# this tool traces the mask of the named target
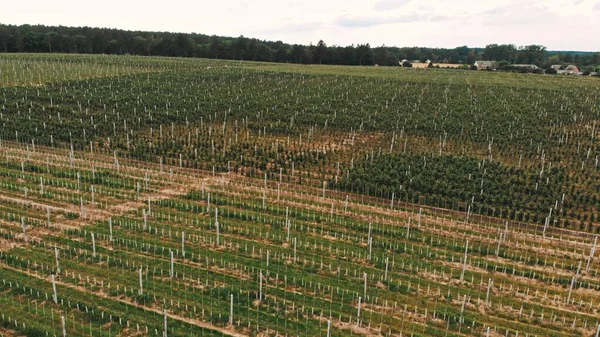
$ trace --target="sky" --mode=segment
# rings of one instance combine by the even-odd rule
[[[600,51],[600,0],[384,0],[196,0],[171,0],[167,1],[147,0],[105,0],[101,1],[69,0],[30,0],[26,1],[5,1],[0,12],[0,24],[34,24],[101,27],[135,30],[199,33],[213,35],[254,37],[266,40],[280,40],[288,43],[315,44],[322,39],[328,45],[345,45],[369,43],[373,46],[413,46],[451,48],[459,46],[481,47],[493,43],[509,43],[517,45],[541,44],[552,50]]]

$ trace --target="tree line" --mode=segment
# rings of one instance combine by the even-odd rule
[[[413,61],[417,60],[423,62],[427,60],[437,63],[472,64],[479,60],[506,61],[510,63],[526,63],[546,67],[551,64],[574,64],[580,66],[592,66],[600,64],[600,53],[564,52],[548,52],[544,46],[537,45],[523,46],[491,44],[483,48],[472,48],[465,46],[454,48],[390,47],[386,46],[372,47],[367,43],[347,46],[329,46],[322,40],[315,45],[287,44],[281,41],[267,41],[241,36],[235,37],[212,36],[194,33],[182,33],[131,31],[105,28],[29,25],[0,25],[0,52],[24,52],[106,54],[124,54],[153,56],[194,57],[310,64],[361,65],[395,66],[405,59]]]

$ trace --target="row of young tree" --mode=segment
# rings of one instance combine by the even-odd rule
[[[552,64],[575,64],[579,66],[600,65],[600,53],[566,52],[562,53],[548,52],[545,47],[538,45],[519,47],[512,45],[489,45],[484,48],[471,48],[464,46],[451,49],[410,47],[391,47],[383,46],[372,48],[368,43],[348,46],[329,46],[322,40],[315,45],[292,45],[279,41],[267,41],[241,36],[237,38],[196,34],[132,31],[103,28],[26,25],[17,26],[0,24],[0,52],[35,52],[101,54],[124,54],[158,56],[193,57],[297,63],[304,64],[373,65],[389,66],[398,65],[403,59],[424,61],[430,60],[436,63],[471,64],[478,60],[506,61],[510,63],[529,63],[541,66]]]

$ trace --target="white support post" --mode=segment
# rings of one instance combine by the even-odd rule
[[[372,257],[372,247],[373,239],[374,238],[370,237],[368,239],[368,260],[370,261]]]
[[[174,276],[174,260],[173,251],[170,251],[170,274],[169,274],[172,279]]]
[[[293,246],[294,259],[294,263],[297,262],[297,238],[295,237],[293,241],[294,247]]]
[[[164,326],[163,337],[168,337],[167,328],[168,330],[167,321],[167,314],[166,310],[163,311],[164,315]]]
[[[219,209],[215,208],[215,219],[216,235],[217,233],[216,240],[216,245],[219,246],[220,244],[220,228],[218,220],[218,210]]]
[[[289,207],[286,207],[286,217],[285,224],[287,231],[287,242],[291,241],[290,240],[290,229],[289,212]]]
[[[54,301],[56,305],[58,302],[57,294],[56,285],[55,275],[51,275],[51,279],[53,292],[53,301]]]
[[[385,268],[384,281],[387,281],[388,277],[389,258],[390,257],[386,257],[385,262]]]
[[[142,267],[140,267],[139,272],[139,295],[143,295],[143,284],[142,271]]]
[[[366,272],[363,273],[364,285],[364,297],[366,301],[367,298],[367,282],[368,276]]]
[[[62,336],[65,337],[67,336],[66,331],[66,323],[65,316],[63,315],[61,315],[62,331]]]
[[[57,275],[60,274],[61,270],[60,269],[59,256],[59,252],[56,246],[55,247],[54,249],[55,251],[56,270],[56,273]]]
[[[142,209],[143,221],[143,231],[146,231],[147,229],[147,214],[145,209]]]
[[[493,281],[490,277],[488,280],[488,284],[486,297],[485,306],[488,307],[489,307],[491,303],[490,299],[490,295],[491,289],[493,285]]]
[[[348,206],[349,204],[349,197],[350,196],[346,195],[344,206],[344,213],[347,213]]]
[[[590,251],[590,255],[589,255],[586,267],[586,273],[589,273],[592,261],[595,253],[598,238],[596,235],[594,242],[594,243]]]
[[[181,243],[182,257],[185,258],[185,231],[182,231],[181,234],[182,234]]]
[[[545,239],[546,235],[546,231],[550,223],[550,222],[552,215],[553,208],[550,208],[549,214],[547,218],[546,217],[545,222],[543,230],[543,236]]]
[[[576,282],[580,272],[582,261],[580,261],[579,264],[578,268],[576,273],[572,278],[568,294],[567,301],[566,303],[569,304],[570,302],[571,297],[573,288]]]
[[[112,244],[113,240],[113,231],[112,222],[112,218],[109,218],[108,223],[109,221],[109,240]]]
[[[232,293],[230,296],[230,309],[229,324],[232,325],[233,325],[233,302],[234,296]]]
[[[466,242],[464,255],[463,262],[463,268],[462,268],[460,280],[463,281],[467,263],[467,258],[469,241],[467,240]]]
[[[499,255],[499,254],[502,242],[503,242],[503,237],[504,233],[500,233],[498,241],[498,243],[495,254],[497,258]]]
[[[371,260],[372,244],[372,235],[371,237],[372,229],[372,224],[373,223],[369,222],[368,235],[367,240],[368,250],[368,254],[367,259],[370,260]]]
[[[262,270],[259,275],[259,301],[262,301],[263,296],[262,292],[263,284],[263,277]]]
[[[91,233],[92,244],[93,252],[93,258],[96,258],[96,246],[95,237],[94,233]]]

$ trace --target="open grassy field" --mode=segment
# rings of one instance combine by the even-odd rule
[[[600,109],[600,80],[451,70],[286,65],[215,60],[63,55],[1,55],[0,177],[0,335],[78,336],[598,336],[600,308],[600,280],[597,246],[599,199],[597,122]]]

